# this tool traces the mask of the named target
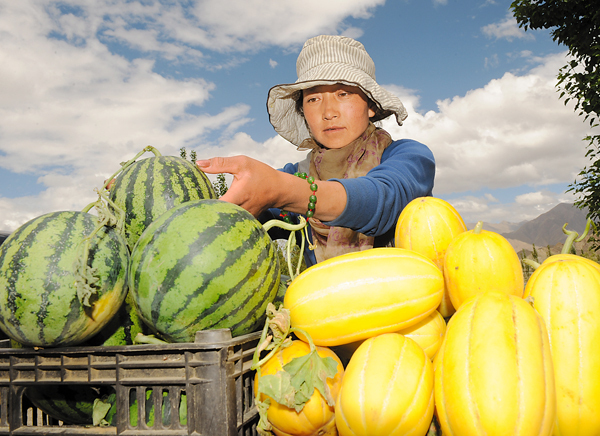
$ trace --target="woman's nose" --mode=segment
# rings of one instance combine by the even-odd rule
[[[331,96],[325,95],[323,98],[323,120],[330,120],[335,118],[339,116],[338,106],[336,100]]]

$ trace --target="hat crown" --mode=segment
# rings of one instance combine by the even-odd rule
[[[375,65],[372,59],[367,52],[362,43],[348,37],[329,35],[320,35],[306,41],[298,57],[296,66],[298,78],[297,82],[303,81],[305,77],[310,76],[308,73],[311,69],[327,64],[338,64],[340,68],[346,68],[359,69],[375,80]]]

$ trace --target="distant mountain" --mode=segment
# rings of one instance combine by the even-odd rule
[[[532,220],[518,223],[505,222],[499,223],[484,223],[483,228],[500,234],[506,238],[517,252],[524,250],[530,254],[533,250],[533,244],[540,251],[550,246],[553,254],[559,252],[566,238],[562,228],[568,222],[567,229],[577,231],[580,235],[584,231],[587,219],[587,210],[582,210],[569,203],[560,203],[552,209]],[[467,224],[468,229],[474,228],[475,224]],[[584,242],[576,244],[577,247]],[[546,256],[540,253],[544,259]]]
[[[516,230],[505,233],[501,233],[506,239],[520,241],[530,244],[534,244],[538,247],[552,246],[558,243],[564,243],[566,236],[561,228],[567,223],[567,230],[574,230],[580,234],[584,231],[587,219],[586,216],[587,211],[579,209],[572,204],[566,203],[560,203],[549,211],[530,221],[523,223]]]
[[[524,222],[515,223],[506,221],[502,221],[501,223],[491,223],[483,222],[483,229],[501,234],[508,233],[517,230]],[[476,223],[466,223],[468,230],[475,228]]]

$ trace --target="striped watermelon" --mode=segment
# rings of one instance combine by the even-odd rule
[[[273,243],[267,233],[255,218],[241,207],[221,200],[201,200],[184,203],[171,209],[152,223],[141,236],[133,250],[129,275],[129,286],[140,315],[159,336],[170,342],[193,342],[196,331],[220,328],[229,328],[234,336],[250,333],[261,328],[264,322],[267,303],[274,301],[280,282],[280,268],[278,256]]]
[[[45,214],[26,223],[14,232],[0,247],[0,327],[13,340],[27,346],[41,346],[45,347],[76,345],[90,338],[109,322],[120,307],[126,295],[126,278],[129,259],[129,253],[124,238],[112,228],[102,227],[91,240],[87,266],[94,272],[95,283],[89,283],[93,291],[89,296],[89,306],[77,291],[75,265],[81,254],[81,245],[86,237],[92,233],[97,225],[97,219],[93,215],[82,212],[63,211]]]
[[[74,385],[63,384],[59,385],[46,385],[28,386],[25,391],[26,396],[34,406],[41,410],[49,416],[70,425],[93,425],[93,415],[94,401],[97,399],[114,402],[114,393],[111,394],[112,389],[108,387],[94,387],[83,385]]]
[[[142,232],[152,221],[172,207],[191,200],[208,199],[216,199],[214,189],[207,176],[189,161],[178,157],[170,156],[155,156],[132,163],[121,172],[110,189],[110,200],[125,212],[125,233],[128,245],[132,249]]]
[[[107,425],[116,426],[118,415],[116,396],[113,388],[108,386],[69,385],[62,384],[58,385],[48,385],[28,386],[24,393],[33,405],[49,416],[68,425]],[[176,419],[181,426],[187,426],[187,398],[185,390],[179,391],[177,396],[177,389],[163,390],[162,395],[160,420],[164,426],[172,425],[171,420]],[[147,427],[153,427],[155,423],[155,410],[153,394],[153,389],[149,388],[142,392],[142,400],[145,396],[145,414],[142,418]],[[134,387],[129,393],[129,426],[138,427],[139,414],[138,407],[137,392]],[[172,410],[178,411],[178,416],[172,417]],[[173,407],[171,401],[178,401],[177,407]],[[96,400],[100,401],[104,404],[96,404]],[[158,389],[156,395],[160,395]]]

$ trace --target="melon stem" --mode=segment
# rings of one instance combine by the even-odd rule
[[[591,226],[595,226],[591,219],[587,219],[586,226],[581,236],[575,231],[567,230],[566,228],[569,223],[565,223],[562,228],[563,232],[567,237],[563,246],[560,254],[569,254],[571,251],[574,243],[582,241],[587,235],[589,231]],[[540,267],[540,263],[539,263],[531,259],[526,258],[521,261],[525,264],[531,266],[534,270]]]
[[[274,227],[279,227],[291,232],[286,245],[286,259],[290,276],[290,280],[294,280],[300,273],[302,258],[304,252],[305,242],[308,238],[307,224],[306,220],[303,216],[299,216],[300,224],[295,224],[287,223],[281,220],[275,219],[270,220],[263,224],[263,228],[267,231]],[[303,238],[301,238],[300,251],[300,255],[296,266],[295,271],[291,261],[291,254],[293,247],[296,243],[295,231],[304,230]],[[314,249],[312,245],[309,248]]]
[[[483,221],[478,221],[474,229],[473,228],[473,233],[476,234],[480,234],[483,228]]]
[[[591,219],[587,219],[586,226],[581,236],[577,232],[573,231],[566,230],[567,223],[565,223],[562,229],[567,236],[567,238],[561,250],[561,254],[566,254],[570,253],[573,246],[574,242],[579,242],[583,240],[587,235],[589,231],[590,227],[593,223]]]
[[[130,166],[142,155],[147,152],[152,152],[156,157],[163,156],[154,146],[148,146],[139,152],[130,160],[121,164],[121,168],[108,178],[106,180],[103,185],[102,190],[107,190],[107,187],[111,184],[115,177],[125,169]]]

